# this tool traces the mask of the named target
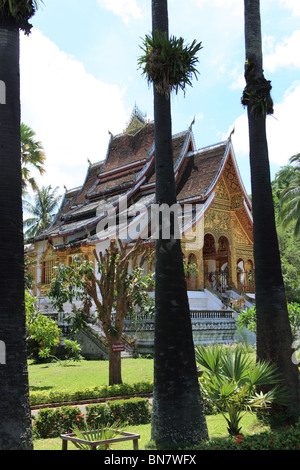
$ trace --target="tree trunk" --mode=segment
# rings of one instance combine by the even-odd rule
[[[152,422],[152,438],[158,445],[163,444],[164,448],[180,444],[184,446],[195,443],[208,438],[207,429],[198,382],[188,299],[187,294],[180,240],[172,237],[163,240],[161,232],[156,243],[156,275],[155,300],[156,304],[154,350],[154,388]],[[173,163],[171,117],[170,100],[157,92],[154,85],[155,156],[156,188],[156,203],[160,205],[164,203],[171,207],[176,201],[176,194]],[[152,0],[152,27],[168,34],[168,16],[166,0]],[[172,220],[171,235],[174,230],[174,220]]]
[[[262,360],[269,360],[277,366],[291,395],[290,410],[298,409],[300,403],[298,370],[296,365],[292,363],[292,337],[287,308],[276,228],[271,184],[266,129],[266,115],[261,112],[254,112],[254,103],[250,100],[248,107],[248,117],[250,148],[250,160],[254,232],[254,248],[257,326],[257,359]],[[246,60],[253,65],[253,76],[257,79],[263,79],[260,10],[260,0],[245,0],[245,30]],[[249,79],[245,73],[247,84]]]
[[[111,346],[110,344],[109,351],[109,385],[122,384],[121,363],[121,352],[117,351],[113,351]]]
[[[22,209],[21,149],[20,140],[20,94],[19,71],[19,29],[5,20],[1,19],[0,24],[0,79],[6,84],[6,104],[0,106],[0,256],[0,340],[5,343],[5,364],[0,364],[0,450],[33,450],[32,438],[26,351],[24,285],[24,255]]]

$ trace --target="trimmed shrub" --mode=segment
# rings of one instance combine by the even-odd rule
[[[151,412],[149,402],[147,399],[141,398],[134,398],[130,399],[112,401],[105,404],[90,405],[86,407],[87,415],[86,421],[90,425],[100,425],[113,424],[116,420],[124,423],[137,425],[138,424],[148,424],[151,420]]]
[[[88,387],[81,389],[70,391],[63,390],[55,391],[42,391],[30,392],[30,400],[31,406],[34,406],[42,404],[46,404],[66,402],[79,401],[93,399],[114,397],[128,395],[153,393],[153,381],[150,382],[139,382],[135,384],[124,384],[108,386],[97,386],[89,388]]]
[[[151,413],[149,401],[143,398],[131,398],[133,399],[111,401],[103,404],[90,405],[86,407],[86,416],[85,418],[78,407],[65,406],[58,408],[48,408],[40,410],[33,426],[34,432],[34,437],[38,439],[59,437],[62,434],[72,432],[75,427],[83,430],[85,423],[89,426],[95,427],[111,425],[116,422],[122,422],[122,424],[145,424],[150,422],[151,418]]]
[[[74,426],[81,428],[84,424],[85,420],[83,415],[78,407],[65,406],[60,408],[51,408],[43,409],[39,411],[38,416],[33,425],[34,438],[50,438],[59,437],[61,434],[71,432]]]

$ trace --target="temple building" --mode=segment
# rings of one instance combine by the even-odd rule
[[[222,309],[220,294],[229,290],[238,293],[254,294],[253,225],[250,202],[240,176],[231,139],[197,150],[191,125],[188,129],[173,136],[173,150],[174,170],[177,192],[177,204],[182,208],[190,208],[189,227],[183,226],[181,242],[185,262],[195,264],[198,269],[188,275],[187,286],[191,309]],[[105,159],[89,165],[85,179],[82,186],[66,191],[59,210],[52,225],[34,239],[34,251],[37,261],[34,275],[35,295],[42,300],[46,298],[55,265],[62,263],[69,264],[73,254],[84,254],[94,263],[94,248],[98,253],[107,248],[110,238],[116,235],[130,242],[135,234],[143,238],[143,242],[150,250],[154,248],[155,240],[149,230],[151,206],[155,203],[154,136],[154,123],[147,120],[135,107],[126,129],[120,135],[111,135]],[[112,208],[113,223],[100,226],[110,210],[106,208]]]

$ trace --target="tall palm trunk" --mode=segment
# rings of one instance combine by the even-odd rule
[[[20,94],[19,71],[19,28],[11,21],[7,19],[1,19],[0,26],[0,80],[4,80],[6,87],[6,105],[0,105],[0,339],[5,345],[5,360],[0,366],[0,450],[32,450],[31,418],[30,414],[25,336],[24,272],[24,255],[22,213],[22,188],[20,142]]]
[[[154,393],[152,423],[152,439],[158,444],[172,445],[180,443],[184,445],[197,442],[208,437],[206,423],[202,405],[197,375],[189,307],[184,272],[180,240],[173,239],[171,234],[170,239],[163,239],[160,232],[156,245],[156,276],[155,299],[156,306],[155,325],[154,386]],[[171,206],[176,202],[176,194],[173,165],[172,146],[171,114],[170,99],[157,92],[154,85],[155,156],[156,188],[156,203]],[[152,0],[152,23],[153,31],[157,29],[168,34],[168,21],[167,0]],[[170,232],[174,231],[174,222]]]
[[[290,410],[299,407],[299,380],[297,366],[292,363],[292,338],[288,315],[284,286],[281,270],[280,256],[275,221],[270,175],[267,138],[266,133],[266,118],[265,109],[257,107],[257,95],[248,95],[248,117],[250,148],[250,157],[252,196],[254,228],[254,248],[255,270],[257,328],[257,356],[259,360],[266,359],[272,361],[278,368],[291,395],[291,401]],[[248,90],[256,83],[266,83],[263,74],[263,67],[261,37],[260,0],[245,0],[245,29],[246,61],[245,74]]]

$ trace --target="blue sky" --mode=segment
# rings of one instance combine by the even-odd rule
[[[125,128],[135,103],[149,118],[153,118],[153,94],[137,65],[137,59],[141,54],[141,38],[151,31],[151,0],[46,0],[32,21],[34,27],[29,37],[21,36],[21,91],[22,121],[34,129],[46,152],[46,174],[38,179],[40,185],[58,186],[61,193],[64,185],[69,189],[81,185],[86,175],[88,158],[92,163],[105,159],[109,136],[108,131],[118,135]],[[234,125],[233,145],[240,170],[246,189],[250,193],[248,134],[246,112],[240,102],[243,89],[244,45],[243,0],[169,0],[169,24],[170,34],[183,37],[187,43],[202,41],[203,49],[199,52],[198,79],[193,81],[193,87],[188,89],[185,98],[182,93],[172,96],[172,116],[173,134],[187,129],[195,115],[194,134],[197,148],[214,144],[226,138]],[[300,83],[300,0],[261,0],[262,29],[265,77],[273,83],[272,95],[275,106],[274,116],[269,117],[267,122],[271,178],[296,153],[300,152],[299,131]]]

